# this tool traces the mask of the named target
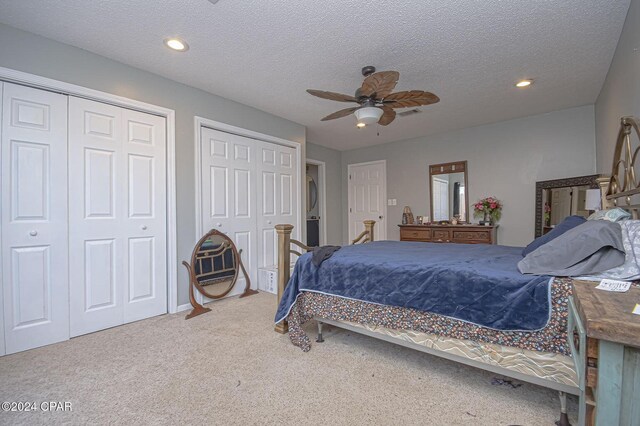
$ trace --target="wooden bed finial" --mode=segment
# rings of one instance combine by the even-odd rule
[[[374,226],[376,222],[377,221],[371,220],[365,220],[364,223],[365,228],[365,232],[368,234],[369,242],[373,242],[374,240]]]

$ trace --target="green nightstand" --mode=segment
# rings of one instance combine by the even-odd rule
[[[580,425],[589,425],[608,426],[613,425],[640,426],[640,315],[633,315],[632,311],[636,303],[640,303],[640,287],[633,287],[626,293],[615,293],[595,289],[597,283],[580,281],[573,281],[573,296],[569,301],[569,330],[568,334],[581,389],[579,416]]]

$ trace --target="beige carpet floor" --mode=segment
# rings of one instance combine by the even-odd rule
[[[213,303],[211,312],[188,321],[184,320],[184,313],[162,316],[76,338],[69,341],[0,358],[0,401],[71,401],[73,412],[0,413],[0,424],[236,424],[401,425],[552,425],[559,413],[557,392],[529,384],[516,388],[492,385],[494,374],[329,326],[323,344],[315,344],[308,354],[290,344],[288,337],[273,333],[274,296],[264,293],[244,299],[232,298]],[[570,397],[570,415],[575,425],[576,398]]]

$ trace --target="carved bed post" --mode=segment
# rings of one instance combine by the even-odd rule
[[[291,233],[294,227],[288,224],[282,224],[274,226],[278,235],[278,271],[277,294],[277,304],[279,305],[280,301],[290,277],[291,254],[290,253]],[[284,335],[288,330],[288,326],[285,320],[284,320],[275,326],[275,331]]]
[[[607,194],[610,182],[610,177],[603,177],[605,176],[595,179],[600,189],[601,193],[601,210],[605,210],[613,207],[611,202],[606,199]]]
[[[369,242],[373,242],[374,240],[374,226],[376,222],[373,220],[365,220],[364,222],[365,230],[367,233],[369,238]]]

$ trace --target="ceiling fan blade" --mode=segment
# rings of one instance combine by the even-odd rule
[[[377,99],[381,99],[390,94],[395,87],[399,79],[399,72],[395,71],[383,71],[372,74],[365,78],[359,92],[361,96],[371,96],[375,93]]]
[[[360,107],[352,107],[354,108],[349,108],[337,111],[321,119],[321,121],[326,121],[344,117],[349,115],[353,113],[355,110],[359,108]]]
[[[392,108],[400,108],[420,106],[428,105],[436,103],[440,101],[439,97],[432,93],[419,90],[415,90],[411,91],[403,91],[390,94],[383,99],[384,104]]]
[[[337,101],[342,102],[357,102],[356,98],[352,96],[333,92],[317,90],[309,89],[308,88],[307,92],[312,95],[320,98]]]
[[[382,108],[384,112],[380,119],[379,118],[378,124],[385,126],[386,126],[392,122],[393,122],[396,117],[396,112],[392,108],[385,106],[380,107]]]

